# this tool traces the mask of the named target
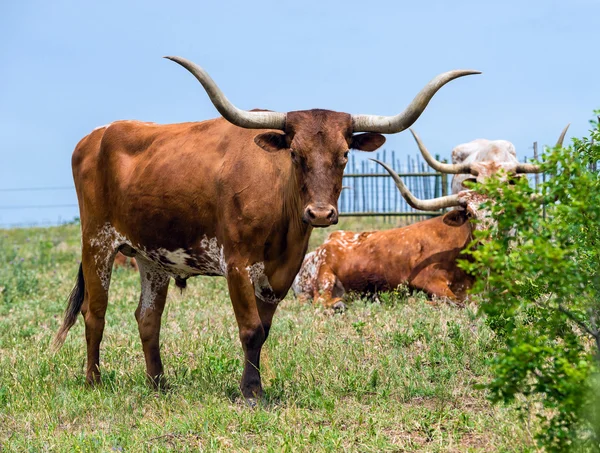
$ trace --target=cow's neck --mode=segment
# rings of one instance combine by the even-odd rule
[[[289,176],[283,186],[283,218],[288,224],[288,230],[297,234],[303,235],[307,234],[310,235],[312,228],[302,221],[302,215],[303,205],[300,193],[301,188],[296,173],[292,167],[289,171]]]
[[[300,186],[292,167],[283,186],[283,197],[281,221],[280,227],[273,230],[277,232],[275,237],[271,237],[272,245],[270,258],[278,263],[274,274],[269,277],[275,291],[283,297],[291,285],[294,277],[299,270],[308,246],[308,243],[313,227],[302,221],[303,204],[300,194]]]

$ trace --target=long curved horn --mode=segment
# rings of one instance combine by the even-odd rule
[[[542,171],[541,167],[538,165],[533,164],[521,163],[522,164],[517,164],[515,172],[520,174],[523,173],[541,173]]]
[[[475,169],[471,169],[471,164],[449,164],[440,162],[433,157],[421,141],[419,137],[411,127],[410,131],[417,144],[418,147],[425,160],[432,168],[441,173],[456,174],[473,174],[477,177],[478,173]]]
[[[564,139],[566,135],[567,131],[570,126],[570,123],[566,125],[566,126],[562,131],[559,137],[555,146],[556,147],[562,147],[563,145]]]
[[[459,200],[458,194],[449,195],[429,200],[422,200],[415,197],[405,185],[397,173],[390,167],[386,164],[376,159],[369,159],[377,163],[385,168],[391,176],[400,192],[410,206],[416,209],[427,211],[434,211],[450,207],[461,206],[465,204]]]
[[[542,170],[539,165],[529,164],[518,164],[516,170],[517,173],[540,173]],[[570,122],[562,131],[556,143],[555,147],[562,147],[568,129],[570,125]]]
[[[353,125],[354,132],[376,132],[389,134],[401,132],[411,126],[419,117],[423,112],[434,95],[443,85],[457,78],[474,74],[480,74],[480,71],[470,70],[453,70],[439,75],[430,81],[417,95],[404,111],[399,114],[394,116],[360,115],[352,115]]]
[[[233,124],[243,128],[254,129],[274,129],[285,130],[286,114],[278,112],[250,112],[239,109],[231,103],[204,69],[190,61],[181,57],[171,56],[166,56],[166,58],[177,63],[182,66],[195,76],[205,89],[212,103],[223,117]]]

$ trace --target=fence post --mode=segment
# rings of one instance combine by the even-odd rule
[[[444,196],[448,195],[448,183],[447,179],[448,175],[446,173],[442,173],[441,175],[442,185],[442,196]],[[447,163],[447,159],[443,159],[442,163]]]
[[[534,141],[533,146],[533,156],[536,161],[538,160],[538,142],[536,141]],[[536,190],[539,184],[539,175],[537,172],[535,175],[535,186]]]

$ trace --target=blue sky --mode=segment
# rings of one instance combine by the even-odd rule
[[[445,70],[467,68],[482,70],[484,74],[453,81],[439,92],[414,126],[430,150],[447,157],[453,146],[477,138],[501,138],[513,141],[520,156],[531,155],[531,143],[552,144],[565,123],[572,122],[569,136],[586,134],[593,109],[600,108],[597,79],[600,67],[597,51],[597,19],[600,15],[599,0],[459,1],[281,1],[104,1],[23,1],[0,2],[0,206],[76,203],[74,192],[4,192],[4,188],[72,186],[70,159],[75,144],[95,127],[119,119],[136,119],[166,123],[209,119],[218,115],[199,84],[185,70],[160,56],[181,55],[203,66],[238,107],[247,109],[259,107],[282,111],[323,108],[354,113],[395,114],[402,110],[427,81]],[[0,224],[52,221],[77,216],[77,208],[0,210]],[[416,147],[407,132],[388,137],[385,147],[398,153],[415,155]]]

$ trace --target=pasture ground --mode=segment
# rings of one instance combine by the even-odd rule
[[[63,348],[53,356],[48,347],[61,321],[67,297],[75,281],[80,251],[79,226],[69,225],[55,228],[0,230],[0,451],[312,451],[456,451],[535,451],[530,418],[524,419],[512,408],[491,406],[475,385],[491,378],[486,362],[494,351],[494,338],[472,306],[462,309],[427,304],[423,295],[409,296],[398,292],[383,295],[379,304],[356,298],[349,301],[347,313],[337,314],[295,301],[291,294],[281,304],[262,357],[262,374],[266,397],[261,406],[251,410],[242,400],[238,385],[242,369],[242,353],[224,278],[191,278],[183,295],[172,284],[162,327],[162,353],[171,390],[160,394],[146,386],[142,350],[133,313],[139,296],[139,276],[128,269],[117,269],[113,275],[105,334],[101,352],[103,384],[91,390],[84,386],[85,342],[81,317],[72,329]],[[358,230],[383,224],[374,219],[362,221],[342,219],[340,227]],[[316,246],[329,231],[318,230],[311,243]]]

